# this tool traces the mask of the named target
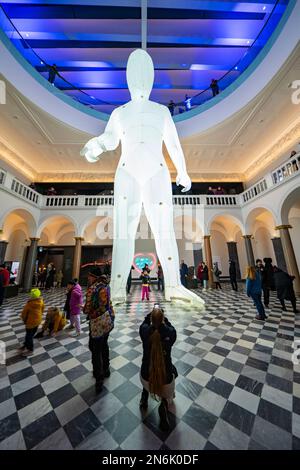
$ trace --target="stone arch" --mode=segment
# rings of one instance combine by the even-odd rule
[[[63,214],[54,214],[42,220],[38,228],[37,233],[37,237],[41,237],[41,235],[46,228],[50,244],[51,243],[55,243],[57,236],[61,230],[66,230],[69,225],[69,232],[73,232],[75,234],[72,236],[77,236],[78,230],[77,224],[75,220],[71,216]]]

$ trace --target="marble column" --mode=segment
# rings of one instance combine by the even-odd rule
[[[24,291],[28,291],[31,289],[32,285],[32,281],[35,268],[35,265],[37,257],[37,250],[39,238],[30,238],[30,244],[25,266],[24,275],[24,284],[23,282]]]
[[[239,261],[238,253],[237,248],[237,242],[233,241],[229,242],[227,242],[228,249],[229,259],[235,262],[237,278],[239,280],[241,279],[241,275]]]
[[[82,240],[83,242],[84,238],[80,237],[74,237],[75,239],[75,247],[74,252],[73,261],[72,278],[76,278],[79,279],[81,262]]]
[[[284,254],[282,244],[281,238],[279,237],[275,237],[271,239],[272,241],[274,251],[276,259],[276,265],[281,269],[284,271],[287,271],[287,268]],[[275,264],[274,261],[273,264]]]
[[[212,258],[211,244],[210,241],[211,235],[204,235],[204,243],[205,257],[205,261],[208,267],[209,281],[208,280],[209,287],[213,287],[212,270],[213,265]]]
[[[252,244],[251,239],[252,239],[252,235],[243,235],[244,240],[245,242],[246,254],[247,258],[247,262],[249,266],[255,266],[255,262]]]
[[[293,226],[289,225],[276,226],[276,230],[279,230],[286,264],[287,272],[291,275],[295,276],[294,285],[295,292],[300,293],[300,279],[298,267],[293,246],[290,235],[289,230]]]
[[[5,259],[6,250],[7,248],[8,242],[3,240],[4,241],[0,241],[0,264],[3,264]]]

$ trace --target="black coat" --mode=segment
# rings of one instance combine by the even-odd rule
[[[261,273],[262,277],[262,286],[263,288],[274,289],[274,272],[272,264],[268,263],[266,263]]]
[[[236,280],[237,273],[236,272],[236,266],[234,262],[231,262],[229,266],[229,275],[231,280]]]
[[[278,299],[283,300],[293,300],[295,299],[295,295],[293,285],[293,281],[294,277],[283,271],[278,271],[274,273],[274,280],[277,292],[277,295]]]
[[[164,323],[160,327],[159,332],[161,337],[161,341],[163,350],[166,369],[166,384],[171,383],[173,379],[174,367],[172,363],[171,355],[171,351],[172,347],[176,340],[176,330],[171,324],[165,316]],[[143,343],[143,354],[141,370],[141,375],[144,380],[148,381],[149,379],[150,355],[151,351],[150,340],[151,335],[155,328],[151,325],[150,314],[148,314],[145,318],[144,322],[141,325],[139,331],[140,336]]]
[[[208,267],[206,266],[205,265],[203,269],[202,280],[204,280],[208,281],[209,279]]]

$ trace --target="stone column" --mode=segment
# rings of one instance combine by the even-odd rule
[[[276,226],[276,230],[279,230],[286,264],[287,272],[291,275],[296,276],[293,284],[296,292],[300,294],[300,279],[298,267],[290,235],[289,230],[293,226],[289,225]]]
[[[255,262],[252,244],[251,239],[252,239],[252,235],[243,235],[243,236],[245,243],[246,252],[247,258],[247,262],[249,266],[255,266]]]
[[[282,245],[281,238],[280,237],[276,237],[271,239],[272,241],[274,251],[276,259],[276,266],[283,270],[287,272],[287,268],[284,254]]]
[[[209,281],[208,280],[209,287],[212,287],[213,285],[212,274],[212,265],[213,267],[212,256],[211,245],[210,241],[211,235],[204,235],[204,243],[205,257],[205,261],[208,267]]]
[[[30,240],[31,244],[30,244],[24,272],[24,284],[23,282],[24,291],[28,291],[30,290],[32,286],[32,282],[37,256],[37,249],[39,238],[30,238]]]
[[[82,242],[85,239],[81,237],[74,237],[75,239],[75,247],[74,252],[73,261],[72,278],[78,278],[79,280],[81,262],[81,258]]]
[[[227,242],[228,249],[229,259],[235,262],[237,278],[239,281],[241,278],[240,268],[239,261],[237,247],[237,242],[233,241],[229,242]]]
[[[0,241],[0,264],[3,264],[5,259],[6,250],[7,248],[8,242],[3,240],[4,241]]]

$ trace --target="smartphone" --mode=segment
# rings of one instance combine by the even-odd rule
[[[155,303],[154,306],[154,308],[158,308],[156,309],[160,308],[160,304],[159,303]]]

